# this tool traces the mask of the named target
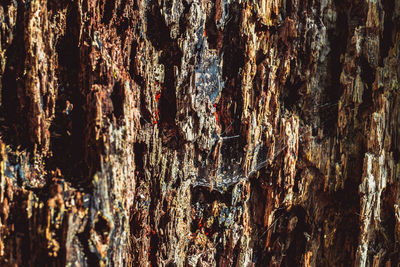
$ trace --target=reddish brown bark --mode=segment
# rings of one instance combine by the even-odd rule
[[[315,1],[276,0],[244,1],[223,0],[213,1],[99,1],[7,0],[0,3],[0,85],[1,95],[0,118],[0,265],[8,266],[245,266],[397,266],[399,257],[400,210],[399,205],[399,78],[400,2],[385,0],[337,0]]]

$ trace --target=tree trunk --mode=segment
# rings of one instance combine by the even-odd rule
[[[256,0],[203,0],[131,0],[3,0],[0,4],[0,163],[0,266],[321,266],[398,266],[400,233],[400,64],[400,0]]]

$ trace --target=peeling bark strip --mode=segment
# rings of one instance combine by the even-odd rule
[[[276,0],[158,1],[72,0],[3,0],[0,6],[0,266],[398,266],[400,257],[400,81],[400,0],[337,0],[315,1]]]

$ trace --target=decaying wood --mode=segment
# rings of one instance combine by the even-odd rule
[[[0,264],[6,266],[348,266],[395,266],[399,264],[400,206],[400,97],[399,92],[400,2],[396,0],[335,0],[313,1],[279,0],[218,0],[214,1],[174,0],[142,1],[90,0],[5,0],[0,3]]]

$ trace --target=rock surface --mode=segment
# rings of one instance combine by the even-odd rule
[[[400,2],[391,0],[328,0],[318,1],[278,0],[171,0],[100,1],[96,0],[4,0],[0,5],[0,266],[341,266],[395,266],[399,264],[400,214],[400,64]]]

